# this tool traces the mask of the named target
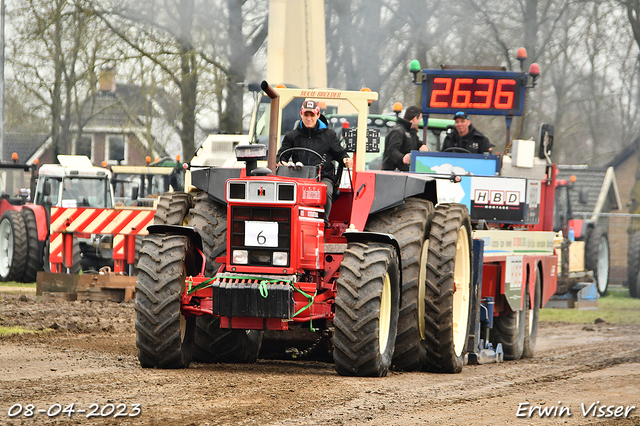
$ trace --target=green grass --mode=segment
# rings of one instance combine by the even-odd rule
[[[0,287],[17,287],[32,288],[36,288],[36,283],[22,283],[16,282],[10,281],[12,282],[0,282]]]
[[[541,309],[540,314],[540,321],[578,323],[593,324],[595,319],[600,317],[605,319],[609,324],[629,324],[640,325],[640,299],[634,299],[630,297],[627,288],[610,288],[607,296],[598,299],[598,310],[592,310],[563,309],[549,308]]]
[[[15,326],[9,327],[4,327],[0,326],[0,337],[18,334],[33,333],[37,333],[37,331],[23,328]]]

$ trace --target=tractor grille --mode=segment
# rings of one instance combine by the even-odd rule
[[[233,317],[254,317],[290,319],[294,311],[293,290],[287,281],[280,281],[282,277],[274,279],[270,277],[245,277],[232,274],[219,274],[211,285],[213,294],[213,305],[212,310],[214,315]],[[265,280],[270,282],[264,284]]]
[[[269,266],[286,267],[290,266],[291,234],[291,209],[287,208],[231,206],[232,221],[230,230],[231,254],[236,250],[246,250],[248,254],[248,266]],[[286,265],[281,264],[273,265],[273,259],[276,252],[280,253],[285,252],[287,257]]]

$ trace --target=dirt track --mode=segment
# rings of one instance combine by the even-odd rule
[[[261,361],[252,365],[216,365],[194,364],[187,370],[149,370],[140,368],[136,357],[133,302],[64,302],[36,303],[34,294],[0,293],[0,326],[20,326],[37,329],[54,328],[53,332],[0,338],[0,425],[78,424],[227,425],[399,425],[579,424],[640,425],[640,326],[542,324],[535,358],[527,360],[480,366],[466,366],[461,374],[393,373],[382,379],[344,378],[336,375],[332,364],[297,361]],[[628,418],[614,420],[582,415],[581,403],[588,407],[598,401],[603,405],[631,407]],[[532,417],[517,418],[519,404],[528,402],[530,406],[519,406],[527,416],[531,406],[546,408],[569,407],[571,415],[540,417],[537,408]],[[140,414],[134,417],[86,417],[94,403],[107,414],[111,404],[124,414],[133,413],[133,404],[140,404]],[[73,403],[88,412],[50,418],[45,410],[55,412],[59,403],[63,408]],[[34,404],[36,412],[30,418],[21,413],[9,418],[9,409],[19,410],[15,404]]]

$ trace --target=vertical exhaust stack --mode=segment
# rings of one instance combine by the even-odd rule
[[[279,115],[279,94],[270,86],[265,79],[261,84],[261,88],[271,99],[270,119],[267,165],[271,172],[275,174],[277,145],[277,130]]]

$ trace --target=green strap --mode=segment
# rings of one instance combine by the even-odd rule
[[[285,282],[291,285],[291,280],[283,279],[265,279],[260,277],[238,276],[224,276],[222,277],[212,277],[201,283],[195,287],[191,288],[192,281],[190,281],[190,285],[188,290],[188,294],[192,294],[194,292],[204,288],[212,286],[213,281],[217,278],[232,279],[240,279],[254,280],[259,281],[259,287],[260,293],[264,298],[268,298],[268,293],[267,284]]]
[[[293,318],[295,317],[304,311],[310,308],[310,307],[314,302],[315,298],[317,294],[317,289],[312,296],[301,290],[297,287],[294,285],[292,285],[293,288],[300,293],[309,300],[309,303],[305,306],[296,312],[292,317]],[[316,329],[312,327],[312,320],[310,314],[310,330],[315,333]]]

